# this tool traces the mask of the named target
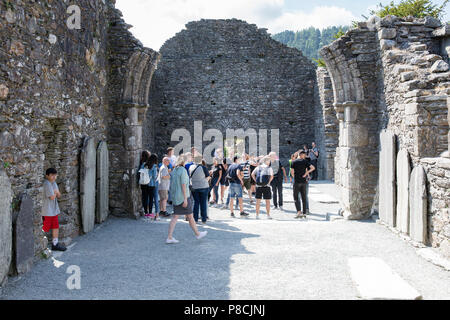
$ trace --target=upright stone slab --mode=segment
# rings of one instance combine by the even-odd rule
[[[410,227],[409,225],[411,239],[418,242],[426,243],[427,233],[427,202],[426,179],[426,174],[424,168],[420,165],[413,169],[410,180],[409,189],[410,217]]]
[[[398,152],[397,159],[397,200],[396,221],[396,225],[397,229],[404,233],[409,234],[409,212],[409,191],[410,171],[411,173],[408,150],[402,149]]]
[[[6,279],[10,267],[12,252],[12,223],[11,206],[12,196],[11,185],[9,180],[4,170],[0,167],[0,285],[2,285]]]
[[[101,141],[97,149],[97,195],[96,204],[97,202],[96,221],[98,223],[102,223],[107,219],[109,212],[109,157],[107,143],[103,141]]]
[[[27,196],[24,196],[21,202],[20,212],[18,214],[15,226],[15,257],[16,267],[18,274],[22,274],[31,270],[33,262],[34,252],[34,232],[33,227],[34,207],[33,200]]]
[[[95,202],[96,194],[96,148],[94,138],[86,138],[83,145],[80,162],[80,202],[83,232],[87,233],[94,230],[96,210]]]
[[[380,144],[381,148],[380,153],[379,176],[379,211],[380,219],[392,227],[395,227],[396,223],[396,174],[395,176],[396,169],[396,157],[395,136],[390,130],[382,130],[380,134]]]

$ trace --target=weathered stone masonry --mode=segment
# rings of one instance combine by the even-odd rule
[[[25,194],[34,202],[34,208],[27,214],[33,214],[34,226],[34,239],[27,238],[37,257],[48,244],[41,231],[42,186],[45,168],[52,166],[58,170],[58,184],[63,197],[59,202],[62,213],[60,217],[60,239],[67,244],[83,230],[80,198],[91,191],[94,196],[87,205],[95,215],[96,176],[87,190],[82,190],[80,184],[81,150],[87,138],[92,140],[96,149],[100,142],[104,142],[98,152],[103,160],[97,165],[101,168],[105,164],[104,151],[110,149],[109,193],[106,199],[99,188],[96,204],[101,197],[102,216],[97,215],[97,223],[105,220],[105,204],[110,203],[108,211],[133,215],[137,212],[136,200],[138,196],[133,176],[141,146],[141,126],[148,103],[149,84],[159,55],[133,38],[119,11],[114,8],[114,1],[80,0],[75,3],[81,8],[81,30],[69,29],[65,23],[70,15],[66,12],[68,5],[65,1],[18,1],[0,2],[0,136],[1,164],[11,184],[12,213],[1,212],[0,219],[2,230],[11,230],[14,218],[20,208],[20,202]],[[1,264],[9,266],[16,251],[11,252],[4,244],[13,240],[10,233],[1,231]],[[8,195],[1,199],[2,206],[8,203]],[[0,283],[5,279],[5,273],[1,270]],[[12,263],[10,273],[16,272]]]
[[[160,50],[162,57],[152,83],[150,98],[151,109],[148,113],[147,120],[144,130],[144,146],[161,156],[165,153],[167,146],[175,144],[170,141],[173,130],[180,128],[186,128],[194,138],[194,120],[203,121],[203,131],[210,129],[219,129],[225,137],[226,129],[269,129],[280,129],[280,154],[285,160],[304,143],[311,143],[314,139],[315,114],[314,110],[315,66],[302,55],[300,51],[288,47],[271,39],[265,29],[260,29],[243,21],[233,20],[204,20],[188,23],[185,29],[164,44]],[[204,142],[204,147],[210,143]]]
[[[321,51],[329,68],[333,83],[336,110],[341,121],[341,126],[336,161],[336,181],[341,186],[344,215],[364,217],[369,214],[368,207],[371,199],[379,202],[380,219],[385,223],[410,236],[413,240],[437,247],[446,255],[450,255],[449,234],[450,179],[448,152],[448,100],[450,75],[448,65],[448,25],[443,27],[437,20],[430,18],[422,19],[387,17],[383,19],[372,18],[368,23],[360,23],[359,28],[350,31],[343,37]],[[360,147],[353,146],[348,140],[349,135],[364,136],[369,130],[369,139]],[[414,170],[407,188],[403,185],[409,178],[408,170],[404,171],[410,161],[410,168]],[[365,183],[353,188],[354,181],[361,182],[358,172],[364,172]],[[371,195],[362,203],[359,197],[364,193]],[[426,171],[425,180],[421,181],[420,169]],[[375,189],[379,188],[379,200],[374,199]],[[371,112],[359,118],[364,108]],[[369,154],[373,157],[371,162],[364,158]],[[353,153],[353,158],[349,162],[347,155]],[[352,120],[359,126],[351,127]],[[417,202],[418,197],[424,197],[422,202]],[[426,192],[422,196],[422,185]],[[345,115],[339,115],[342,111],[346,111]],[[399,151],[399,161],[395,162]],[[376,153],[380,149],[380,158]]]
[[[319,180],[334,180],[335,178],[334,165],[339,136],[339,125],[333,103],[334,98],[331,78],[328,72],[325,68],[318,68],[316,72],[318,97],[315,99],[319,99],[316,103],[315,109],[316,113],[316,131],[315,138],[320,151],[318,164],[319,170]]]

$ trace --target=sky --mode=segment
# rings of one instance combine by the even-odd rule
[[[365,21],[362,15],[369,16],[370,9],[375,9],[378,3],[388,4],[392,0],[258,0],[116,0],[116,7],[122,11],[126,23],[133,25],[131,32],[146,46],[158,51],[164,42],[183,29],[186,23],[203,19],[227,19],[236,18],[255,24],[261,28],[267,28],[269,33],[273,34],[287,30],[297,31],[312,26],[321,29],[330,26],[350,25],[352,21]],[[450,20],[450,5],[447,5],[444,20]],[[443,0],[435,0],[434,4],[442,4]]]

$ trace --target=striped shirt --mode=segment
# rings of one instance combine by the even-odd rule
[[[243,179],[246,180],[250,179],[251,176],[249,175],[251,174],[250,171],[250,166],[249,161],[247,161],[241,164],[243,168],[243,175],[244,175]]]

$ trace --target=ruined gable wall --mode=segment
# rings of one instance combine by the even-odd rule
[[[162,55],[161,61],[155,73],[150,95],[150,107],[147,118],[148,125],[144,127],[144,145],[161,157],[165,152],[167,147],[177,144],[170,141],[173,130],[185,127],[194,138],[194,120],[203,121],[203,130],[214,128],[219,129],[225,137],[226,129],[280,129],[280,156],[286,160],[305,143],[310,144],[314,139],[315,121],[314,106],[315,66],[302,55],[300,51],[288,47],[271,39],[265,30],[238,20],[203,20],[187,24],[185,29],[164,44],[160,51]],[[203,148],[210,143],[204,141]]]

